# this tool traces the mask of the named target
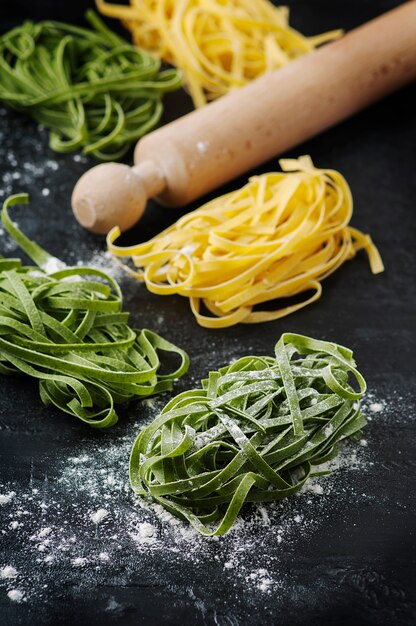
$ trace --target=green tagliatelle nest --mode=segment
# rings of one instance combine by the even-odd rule
[[[115,160],[121,157],[133,143],[156,126],[163,112],[162,98],[165,93],[179,88],[181,81],[180,73],[174,69],[160,70],[159,59],[131,45],[107,28],[94,12],[88,11],[86,16],[93,28],[88,29],[53,21],[35,23],[28,21],[0,37],[0,99],[11,107],[27,113],[50,130],[50,147],[57,152],[68,152],[79,148],[101,160]]]
[[[360,435],[366,421],[360,410],[360,400],[366,389],[365,381],[357,370],[351,350],[338,345],[286,332],[276,344],[274,357],[247,356],[230,365],[210,374],[200,388],[182,393],[169,402],[159,416],[140,433],[133,447],[130,464],[130,478],[133,489],[139,495],[149,495],[173,514],[188,521],[203,535],[222,535],[230,529],[244,503],[279,500],[299,490],[310,477],[329,472],[314,471],[313,467],[331,459],[338,454],[337,442],[348,437]],[[354,391],[349,378],[355,379],[360,391]],[[218,524],[214,530],[210,524]]]
[[[102,271],[86,267],[68,268],[20,232],[8,216],[8,207],[14,204],[27,202],[27,195],[11,196],[4,204],[1,217],[4,227],[38,267],[22,266],[20,259],[0,259],[0,374],[23,373],[38,379],[41,399],[47,405],[51,404],[93,426],[101,428],[113,425],[118,420],[115,405],[128,402],[134,398],[152,395],[172,388],[174,380],[187,372],[189,361],[186,353],[150,330],[133,329],[128,324],[128,313],[122,311],[122,296],[118,283]],[[160,356],[168,351],[180,356],[180,364],[175,371],[160,374]]]

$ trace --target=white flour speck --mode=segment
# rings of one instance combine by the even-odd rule
[[[265,568],[261,568],[251,572],[246,578],[246,580],[251,582],[255,584],[256,588],[263,592],[268,592],[273,584],[273,580],[269,576],[268,572]]]
[[[23,592],[18,589],[12,589],[8,591],[7,595],[10,600],[14,602],[20,603],[23,600],[24,596]]]
[[[369,405],[369,409],[374,413],[378,413],[384,410],[384,404],[380,402],[373,402]]]
[[[87,558],[81,557],[77,557],[73,559],[72,558],[71,562],[74,567],[84,567],[87,563],[88,562]]]
[[[142,543],[155,543],[155,535],[156,531],[155,527],[151,524],[147,522],[143,522],[138,525],[136,533],[131,533],[131,537],[137,542]]]
[[[63,262],[56,258],[51,256],[52,257],[49,257],[47,261],[42,267],[43,270],[48,274],[52,274],[61,270],[65,269],[66,266]]]
[[[5,579],[13,579],[17,577],[18,573],[18,571],[12,566],[4,566],[0,571],[0,578]]]
[[[258,587],[261,591],[265,592],[269,590],[269,589],[272,584],[272,580],[269,578],[263,578],[259,584]]]
[[[333,431],[333,427],[330,423],[324,430],[325,437],[330,437],[332,435]]]
[[[307,482],[305,486],[307,490],[314,493],[318,495],[322,495],[323,494],[323,490],[322,486],[318,483],[314,482]]]
[[[14,493],[16,492],[10,492],[7,494],[0,494],[0,505],[6,505],[10,503],[16,494]]]
[[[155,527],[151,524],[147,522],[146,522],[139,524],[139,530],[142,537],[146,538],[153,537],[155,533]]]
[[[98,525],[99,524],[108,516],[108,511],[105,509],[101,508],[96,511],[96,512],[91,514],[90,517],[93,523]]]

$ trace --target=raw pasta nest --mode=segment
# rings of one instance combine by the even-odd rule
[[[215,199],[178,220],[175,224],[145,243],[123,248],[114,244],[120,233],[116,227],[108,234],[108,246],[115,258],[132,256],[136,271],[122,264],[130,273],[145,283],[149,291],[161,295],[179,294],[189,298],[192,311],[200,326],[220,328],[240,323],[254,323],[276,320],[317,300],[322,292],[321,281],[340,267],[345,261],[354,257],[357,251],[363,248],[367,251],[373,273],[384,271],[382,261],[370,237],[349,226],[353,208],[351,192],[345,178],[337,171],[314,168],[310,157],[280,160],[283,172],[253,176],[243,188]],[[291,298],[309,292],[300,302],[279,304],[284,299]],[[274,301],[278,308],[259,306]],[[209,315],[203,313],[202,304],[208,311]]]
[[[199,388],[182,393],[168,403],[159,416],[140,433],[132,449],[130,468],[131,485],[138,495],[150,497],[174,515],[189,522],[203,535],[222,535],[232,527],[244,503],[257,503],[278,500],[299,491],[310,477],[329,473],[316,467],[338,455],[337,442],[352,436],[359,437],[366,422],[360,410],[360,400],[366,389],[366,383],[358,371],[350,350],[339,345],[286,332],[277,343],[274,357],[247,356],[209,375]],[[358,391],[353,389],[349,379],[355,380]]]
[[[171,69],[160,72],[160,60],[128,43],[109,30],[93,11],[88,11],[87,18],[94,29],[88,29],[52,21],[35,23],[28,21],[0,37],[0,99],[11,107],[27,113],[50,130],[50,147],[57,152],[68,152],[79,148],[103,161],[120,159],[133,143],[156,126],[163,112],[162,98],[165,92],[180,88],[181,78],[177,70]]]
[[[96,428],[110,427],[118,421],[116,406],[137,398],[172,389],[173,381],[187,371],[189,363],[186,353],[152,331],[145,329],[133,329],[128,324],[129,313],[122,311],[122,295],[118,283],[104,272],[88,267],[68,267],[26,237],[13,223],[8,214],[8,208],[15,204],[28,203],[27,194],[12,196],[4,203],[1,217],[4,227],[37,266],[23,266],[20,260],[0,258],[0,374],[12,374],[22,373],[39,380],[40,397],[45,405],[52,405]],[[175,371],[161,373],[160,368],[167,352],[177,353],[181,362]]]
[[[316,46],[339,37],[343,32],[338,30],[312,37],[305,37],[289,26],[289,12],[287,7],[276,7],[266,0],[130,0],[130,7],[96,0],[97,7],[104,15],[121,19],[126,27],[131,31],[136,45],[153,52],[166,61],[175,65],[183,71],[185,83],[197,108],[211,100],[238,88],[268,71],[280,68],[301,55],[311,52]]]

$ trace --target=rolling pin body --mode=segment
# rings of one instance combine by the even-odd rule
[[[135,165],[130,171],[135,187],[129,182],[131,188],[130,201],[108,207],[107,212],[94,205],[93,212],[99,219],[89,213],[89,224],[83,224],[98,232],[105,232],[116,223],[127,229],[140,217],[147,197],[156,196],[161,203],[170,206],[182,206],[248,170],[327,129],[408,83],[416,78],[416,0],[412,0],[347,34],[340,40],[325,46],[289,64],[282,69],[267,74],[246,86],[151,133],[138,142],[135,152]],[[76,187],[73,198],[74,210],[82,224],[82,210],[77,210]],[[111,171],[107,169],[106,184],[111,185]],[[107,164],[93,169],[107,168],[115,165]],[[90,207],[94,194],[93,190],[89,197]]]

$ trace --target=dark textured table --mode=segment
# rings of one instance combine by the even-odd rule
[[[339,342],[352,348],[370,389],[365,411],[370,418],[363,443],[347,448],[338,472],[314,485],[314,489],[273,507],[246,510],[237,531],[218,541],[199,540],[183,525],[173,526],[152,510],[135,506],[126,483],[129,448],[142,420],[151,418],[169,397],[130,406],[112,431],[96,432],[40,403],[36,383],[23,378],[1,378],[0,404],[0,569],[10,565],[17,570],[16,578],[0,578],[0,623],[5,624],[200,624],[230,626],[241,624],[387,625],[416,623],[416,499],[414,484],[416,469],[415,363],[415,307],[416,89],[412,86],[291,152],[291,157],[309,152],[318,166],[340,169],[350,183],[355,201],[353,225],[372,235],[387,265],[384,275],[372,276],[363,253],[325,281],[323,296],[317,303],[285,319],[259,326],[240,326],[216,332],[198,328],[184,298],[157,298],[129,278],[121,277],[126,307],[137,325],[153,328],[188,350],[192,369],[176,386],[175,391],[185,390],[208,370],[246,353],[270,354],[281,332],[288,330]],[[71,216],[70,193],[76,180],[92,162],[80,156],[54,154],[48,147],[47,133],[27,118],[0,108],[0,194],[30,192],[30,208],[16,208],[12,215],[26,233],[67,263],[107,263],[103,241],[82,230]],[[349,29],[400,3],[388,0],[290,1],[293,25],[308,35],[337,27]],[[28,17],[80,21],[88,2],[16,1],[0,6],[2,31]],[[151,205],[141,223],[124,240],[141,241],[175,220],[176,213]],[[188,97],[182,92],[167,97],[166,121],[191,109]],[[17,252],[2,230],[0,253],[11,257]],[[6,594],[13,588],[21,592],[21,602],[13,601]],[[276,167],[274,161],[255,171],[266,171]],[[245,178],[227,187],[234,188]]]

